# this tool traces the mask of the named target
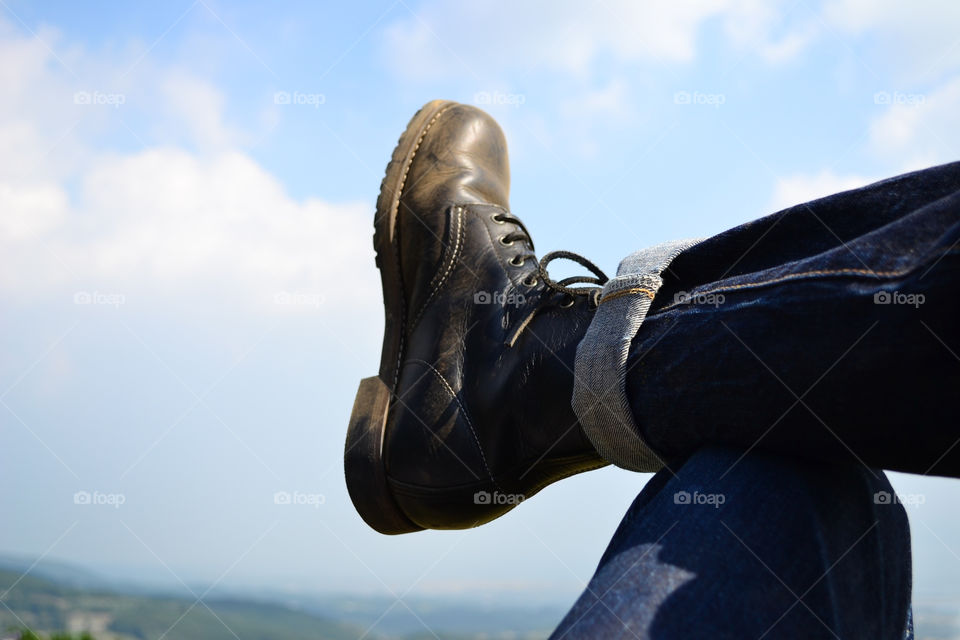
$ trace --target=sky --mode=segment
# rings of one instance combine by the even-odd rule
[[[111,3],[1,0],[0,5],[0,533],[0,552],[57,559],[154,581],[385,594],[523,594],[527,599],[570,600],[583,588],[626,508],[650,476],[609,468],[562,481],[500,520],[475,530],[384,537],[368,529],[352,509],[342,475],[343,439],[357,383],[378,370],[383,310],[371,242],[373,209],[383,169],[408,119],[425,101],[443,98],[479,105],[501,122],[511,148],[512,210],[526,222],[541,250],[566,249],[583,253],[609,272],[631,251],[669,239],[710,235],[794,203],[960,157],[960,4],[952,2],[757,0],[450,3],[408,0],[357,3],[184,1]],[[908,506],[915,547],[915,593],[928,598],[960,597],[960,482],[892,473],[898,492],[923,498]],[[275,504],[277,491],[301,496],[300,504]]]

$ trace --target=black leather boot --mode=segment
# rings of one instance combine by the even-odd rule
[[[347,435],[344,464],[348,489],[358,513],[375,530],[392,535],[419,530],[470,528],[497,518],[550,483],[605,464],[585,437],[571,408],[575,350],[593,315],[596,289],[570,288],[576,282],[603,283],[600,279],[581,277],[552,282],[533,253],[533,243],[522,222],[508,211],[509,170],[506,143],[501,129],[489,115],[475,108],[447,101],[432,101],[412,118],[389,162],[377,204],[374,241],[383,287],[386,321],[379,376],[361,380]]]

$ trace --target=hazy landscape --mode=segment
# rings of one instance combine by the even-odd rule
[[[41,634],[90,631],[96,640],[145,640],[162,638],[172,640],[280,640],[331,639],[412,640],[434,638],[461,640],[531,640],[548,637],[567,610],[569,603],[529,605],[491,602],[489,597],[404,598],[402,602],[386,597],[341,593],[285,593],[268,589],[236,591],[218,589],[205,594],[201,585],[164,588],[106,578],[93,571],[66,563],[0,556],[0,632],[26,627]],[[960,640],[960,610],[954,602],[929,600],[915,603],[916,640]]]
[[[205,594],[201,603],[184,586],[182,590],[152,588],[140,584],[115,581],[70,564],[42,561],[24,576],[32,561],[11,557],[0,558],[0,631],[27,627],[39,633],[90,631],[99,640],[165,639],[176,640],[262,639],[285,640],[316,638],[332,639],[445,638],[461,639],[498,638],[546,638],[565,613],[565,606],[510,606],[480,603],[463,597],[446,599],[411,597],[401,603],[392,598],[344,594],[287,594],[269,591],[236,593],[220,590]],[[198,596],[204,593],[203,587],[191,587]]]

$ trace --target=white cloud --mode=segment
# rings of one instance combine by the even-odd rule
[[[725,34],[733,44],[743,50],[756,53],[765,61],[772,64],[785,62],[795,58],[819,35],[818,25],[812,21],[801,23],[784,33],[778,33],[778,29],[784,21],[786,16],[792,16],[796,6],[790,6],[788,11],[777,3],[772,3],[765,0],[732,0],[725,9],[723,23]]]
[[[350,302],[371,291],[355,291],[346,279],[332,277],[359,254],[370,253],[370,224],[363,205],[335,206],[316,200],[297,202],[288,197],[277,180],[244,154],[231,152],[204,159],[178,149],[155,149],[132,155],[100,159],[83,178],[83,187],[78,209],[70,217],[70,222],[55,231],[49,245],[65,263],[93,283],[107,282],[171,290],[214,288],[222,293],[248,297],[251,302],[272,302],[274,293],[285,291],[321,293],[326,298]]]
[[[76,104],[76,91],[109,90],[119,71],[95,56],[73,49],[68,67],[85,70],[80,81],[38,40],[19,35],[0,23],[0,249],[5,267],[0,272],[0,289],[10,304],[61,298],[77,290],[108,290],[134,297],[215,295],[226,304],[248,304],[263,311],[313,310],[316,302],[326,300],[371,307],[379,297],[373,270],[348,279],[343,274],[345,264],[372,257],[370,216],[364,204],[331,204],[318,199],[293,200],[276,178],[235,146],[244,135],[223,123],[224,97],[215,87],[181,69],[154,69],[143,63],[137,79],[120,86],[122,95],[136,97],[117,107],[104,104]],[[120,154],[104,148],[104,130],[123,133],[130,122],[143,122],[159,131],[179,130],[168,138],[181,146],[150,147]],[[301,304],[278,305],[273,302],[278,293],[310,294]]]
[[[778,179],[774,186],[774,192],[768,207],[769,211],[778,211],[785,208],[843,191],[864,186],[873,182],[874,178],[852,175],[838,175],[829,170],[823,170],[816,174],[810,175],[799,174]]]
[[[703,0],[695,2],[604,0],[586,3],[569,0],[516,2],[447,3],[428,0],[386,28],[382,51],[387,64],[404,79],[430,80],[462,78],[486,86],[513,72],[554,71],[586,76],[599,65],[646,62],[658,65],[692,62],[697,56],[700,34],[714,21],[722,26],[721,34],[731,46],[774,65],[795,60],[821,38],[842,39],[863,71],[886,83],[892,75],[902,83],[935,81],[960,66],[960,47],[955,46],[960,18],[960,4],[952,0],[926,0],[917,4],[894,0],[837,0],[814,7],[790,2],[762,0]]]
[[[760,43],[757,48],[761,56],[768,62],[774,64],[792,60],[798,57],[803,50],[807,48],[818,35],[818,30],[813,26],[807,26],[797,31],[787,34],[779,40]]]
[[[594,63],[606,56],[620,62],[684,63],[693,60],[697,51],[697,38],[702,27],[711,18],[724,17],[727,34],[740,46],[751,48],[770,48],[771,59],[798,53],[802,44],[788,34],[777,44],[769,40],[769,32],[779,20],[776,3],[742,0],[705,0],[696,2],[612,0],[590,3],[545,0],[536,2],[429,3],[387,28],[384,49],[387,61],[401,77],[424,79],[464,77],[486,83],[493,77],[512,70],[544,69],[585,75]]]
[[[186,129],[191,137],[203,147],[212,147],[219,148],[238,143],[242,138],[240,133],[226,126],[223,120],[224,104],[225,100],[222,93],[208,83],[181,71],[171,71],[162,79],[159,88],[165,107],[174,118],[173,126]]]
[[[15,186],[8,183],[0,183],[0,236],[14,242],[29,242],[36,236],[47,232],[63,223],[68,209],[67,195],[57,184]]]
[[[960,76],[954,76],[929,93],[886,92],[882,94],[890,103],[884,112],[872,121],[870,128],[870,143],[875,151],[893,160],[897,160],[904,171],[960,159]]]
[[[848,34],[859,35],[869,34],[873,42],[869,50],[859,46],[850,48],[860,60],[877,57],[883,61],[883,67],[867,69],[873,76],[882,71],[886,76],[895,71],[906,82],[921,82],[933,80],[956,69],[960,62],[960,47],[955,46],[957,41],[957,26],[960,22],[960,4],[952,0],[924,0],[920,2],[904,2],[900,0],[841,0],[824,4],[822,21],[843,36]]]

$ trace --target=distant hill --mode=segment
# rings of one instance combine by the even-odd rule
[[[565,610],[561,607],[508,607],[416,597],[405,600],[406,606],[384,597],[303,597],[283,603],[250,597],[211,595],[195,605],[194,598],[142,593],[142,587],[119,590],[114,582],[65,563],[49,562],[37,563],[26,576],[22,575],[33,563],[5,556],[0,562],[17,569],[0,568],[0,601],[10,609],[0,607],[0,632],[25,625],[40,633],[90,630],[98,640],[154,640],[162,636],[167,640],[257,640],[356,639],[362,637],[378,640],[396,639],[415,640],[440,637],[444,640],[540,640],[547,637]]]
[[[445,639],[534,640],[546,638],[564,616],[569,605],[535,603],[522,598],[515,604],[475,594],[469,597],[434,597],[407,595],[402,604],[387,596],[306,593],[272,590],[268,587],[237,590],[220,585],[204,598],[218,616],[233,615],[250,621],[289,615],[293,633],[304,633],[293,618],[299,616],[311,625],[339,623],[347,635],[316,635],[315,631],[292,638],[358,637],[369,630],[366,637],[375,640],[384,638],[409,640],[437,635]],[[29,574],[3,602],[8,605],[21,587],[20,604],[31,610],[42,630],[52,630],[97,628],[104,618],[110,620],[109,630],[119,638],[158,637],[167,627],[154,632],[156,618],[166,619],[168,627],[194,600],[182,584],[140,583],[66,562],[0,553],[0,594],[22,574]],[[208,617],[232,640],[232,636],[201,603],[175,627],[191,633],[182,637],[207,638],[193,633],[194,622]],[[0,606],[0,634],[5,629],[11,614]],[[192,587],[197,594],[206,592],[207,585],[197,584]],[[107,615],[100,615],[95,605],[107,610]],[[58,602],[60,606],[50,607],[50,601]],[[165,638],[181,637],[171,632]]]
[[[39,632],[92,630],[97,640],[194,640],[303,640],[309,639],[432,640],[539,640],[546,638],[565,613],[566,605],[547,606],[488,604],[474,600],[412,596],[397,604],[392,598],[376,596],[296,595],[268,592],[238,595],[217,591],[195,605],[193,598],[148,593],[143,585],[126,586],[70,564],[53,561],[34,562],[21,558],[0,555],[0,600],[8,609],[0,606],[0,633],[24,624]],[[927,601],[914,603],[917,639],[960,640],[960,614],[953,600]]]
[[[297,608],[325,617],[329,617],[368,628],[375,624],[375,631],[394,637],[415,638],[434,638],[430,630],[456,631],[464,637],[525,639],[546,638],[559,623],[570,605],[536,606],[520,601],[515,605],[490,604],[464,598],[427,598],[420,596],[406,596],[401,604],[388,597],[320,596],[298,599]]]
[[[151,640],[162,636],[170,640],[234,640],[238,636],[247,640],[300,640],[311,638],[354,640],[364,633],[364,629],[276,605],[245,601],[211,600],[204,605],[185,599],[121,594],[64,586],[47,579],[0,569],[0,585],[16,585],[6,593],[0,591],[5,608],[0,608],[0,628],[7,629],[25,624],[34,630],[44,632],[89,629],[101,640]]]
[[[70,586],[83,589],[103,587],[110,585],[110,580],[88,569],[69,563],[46,559],[37,560],[31,557],[8,554],[0,554],[0,570],[7,570],[21,574],[28,571],[34,577],[45,578],[63,586]]]

